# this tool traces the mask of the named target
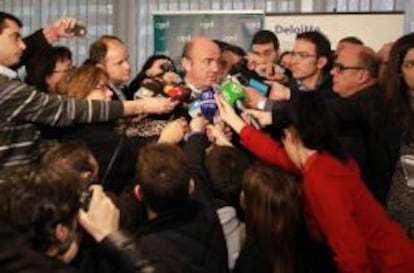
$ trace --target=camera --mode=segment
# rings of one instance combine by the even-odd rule
[[[93,192],[93,191],[87,188],[88,189],[83,190],[80,195],[79,199],[79,203],[80,203],[82,209],[87,212],[89,210],[89,206],[92,198]]]
[[[247,60],[243,58],[239,62],[232,66],[232,67],[229,73],[230,75],[234,75],[241,84],[247,86],[254,88],[260,92],[263,95],[267,97],[269,93],[271,88],[270,85],[269,85],[264,82],[266,79],[262,77],[255,71],[249,69],[247,65]]]
[[[65,29],[65,32],[68,33],[72,33],[76,36],[78,37],[82,37],[86,36],[87,32],[87,30],[86,26],[82,25],[77,23],[78,24],[75,24],[73,28],[69,28]]]
[[[176,69],[173,63],[168,61],[169,62],[166,62],[161,65],[161,70],[164,72],[162,73],[169,72],[176,72]]]

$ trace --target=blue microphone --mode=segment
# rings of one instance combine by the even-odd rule
[[[217,105],[214,97],[215,91],[212,87],[208,87],[208,88],[202,91],[200,98],[200,108],[202,116],[211,123],[212,123],[218,111],[218,107]]]

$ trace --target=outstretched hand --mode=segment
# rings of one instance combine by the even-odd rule
[[[141,101],[143,104],[143,112],[147,114],[159,114],[168,113],[172,111],[179,103],[179,101],[173,101],[169,98],[157,97],[147,97],[136,101]]]
[[[119,224],[120,214],[118,208],[113,204],[111,200],[104,192],[102,186],[98,185],[94,185],[89,188],[92,192],[92,196],[90,201],[88,210],[86,211],[82,209],[79,212],[78,217],[80,225],[98,242],[102,241],[105,237],[119,229]]]
[[[165,143],[176,144],[180,142],[184,137],[188,130],[188,125],[187,121],[183,118],[180,118],[169,122],[163,129],[159,138],[158,142],[161,143]]]
[[[76,35],[72,32],[67,30],[73,29],[76,24],[81,24],[76,18],[72,17],[60,17],[55,21],[51,24],[43,28],[43,33],[45,37],[46,40],[51,44],[55,43],[56,42],[61,38],[71,38],[75,36]]]
[[[245,126],[245,122],[239,117],[235,111],[221,95],[215,95],[215,97],[219,112],[221,119],[229,125],[236,133],[240,133],[241,129]]]
[[[250,124],[251,118],[249,115],[255,117],[262,127],[263,126],[272,125],[272,113],[270,112],[255,110],[251,109],[247,109],[242,113],[242,117],[244,120],[245,121]]]
[[[233,147],[233,146],[230,140],[224,131],[224,128],[218,124],[208,124],[206,130],[206,134],[209,140],[213,143],[219,146],[228,146]]]

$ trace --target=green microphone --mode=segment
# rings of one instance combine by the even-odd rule
[[[244,105],[244,100],[246,96],[244,90],[242,86],[236,78],[231,76],[227,76],[221,87],[221,93],[225,99],[232,107],[237,109],[240,111],[244,111],[248,108]],[[250,121],[250,122],[255,128],[259,130],[261,126],[259,122],[254,116],[249,114],[248,117]]]
[[[229,104],[235,109],[237,101],[243,101],[245,98],[245,94],[243,89],[241,85],[236,78],[235,78],[231,76],[227,76],[221,87],[221,92],[224,97]]]

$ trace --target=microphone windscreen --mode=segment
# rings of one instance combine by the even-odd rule
[[[218,107],[214,97],[215,89],[214,91],[213,87],[210,87],[202,91],[200,98],[200,107],[201,113],[205,119],[206,119],[210,122],[213,122],[215,116],[216,116],[218,109]]]
[[[245,97],[245,93],[242,87],[238,81],[234,77],[228,76],[224,82],[221,87],[221,92],[223,96],[229,104],[233,107],[235,107],[235,105],[236,101],[240,100],[244,100]]]

